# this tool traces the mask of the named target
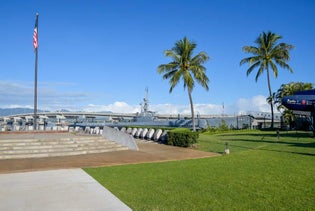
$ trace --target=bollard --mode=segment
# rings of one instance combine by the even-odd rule
[[[226,143],[225,154],[230,154],[228,143],[227,141]]]

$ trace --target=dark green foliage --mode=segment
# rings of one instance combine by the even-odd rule
[[[195,132],[185,131],[169,131],[168,133],[168,137],[167,144],[170,145],[184,147],[189,147],[196,143],[198,138],[199,138],[199,133]]]

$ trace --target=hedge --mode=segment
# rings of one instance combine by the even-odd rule
[[[167,136],[168,134],[167,144],[170,145],[184,147],[189,147],[196,143],[197,143],[197,139],[199,138],[199,134],[198,132],[182,131],[168,131]]]

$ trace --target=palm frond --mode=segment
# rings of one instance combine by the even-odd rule
[[[181,76],[181,71],[177,70],[178,71],[174,71],[170,77],[166,78],[162,77],[165,79],[171,78],[170,79],[169,84],[170,82],[170,88],[169,92],[171,93],[172,91],[176,86],[179,82],[182,75]]]
[[[180,57],[180,55],[175,52],[171,50],[166,50],[164,53],[165,56],[169,57],[175,61],[179,61]]]
[[[191,62],[189,63],[194,64],[202,64],[209,60],[210,59],[208,55],[204,52],[201,52],[199,53],[195,56],[192,58],[191,57]]]
[[[257,47],[253,46],[244,46],[242,49],[243,52],[247,53],[251,53],[255,55],[258,55],[259,53],[259,49]]]
[[[264,65],[260,65],[260,66],[256,75],[255,80],[257,82],[260,76],[264,71],[265,68]]]
[[[247,76],[250,75],[251,72],[257,67],[261,65],[261,61],[257,61],[256,63],[252,64],[249,68],[246,73]]]
[[[276,65],[275,65],[273,61],[270,61],[269,63],[273,72],[274,77],[277,78],[278,76],[278,69]]]
[[[179,66],[180,65],[176,62],[169,62],[171,63],[159,65],[157,70],[159,74],[160,72],[160,74],[162,73],[171,71],[178,68]]]
[[[168,72],[163,75],[163,79],[168,79],[174,77],[175,73],[176,75],[177,69],[175,69],[173,70]]]
[[[254,56],[245,58],[240,61],[240,65],[242,65],[246,63],[250,63],[248,64],[251,65],[255,63],[256,63],[256,62],[261,60],[261,58],[258,54],[258,56]]]
[[[283,69],[288,69],[291,73],[295,72],[293,70],[287,63],[280,59],[277,59],[275,60],[277,64],[281,66]]]
[[[185,71],[183,75],[184,85],[184,90],[187,86],[189,90],[193,90],[194,86],[194,81],[192,76],[190,72],[191,71]]]

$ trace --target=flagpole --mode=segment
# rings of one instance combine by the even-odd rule
[[[34,87],[34,130],[37,130],[37,80],[38,64],[38,45],[35,49],[35,70]],[[39,14],[37,12],[36,15],[36,20],[35,27],[37,27],[37,33],[36,40],[38,44],[38,18]]]

